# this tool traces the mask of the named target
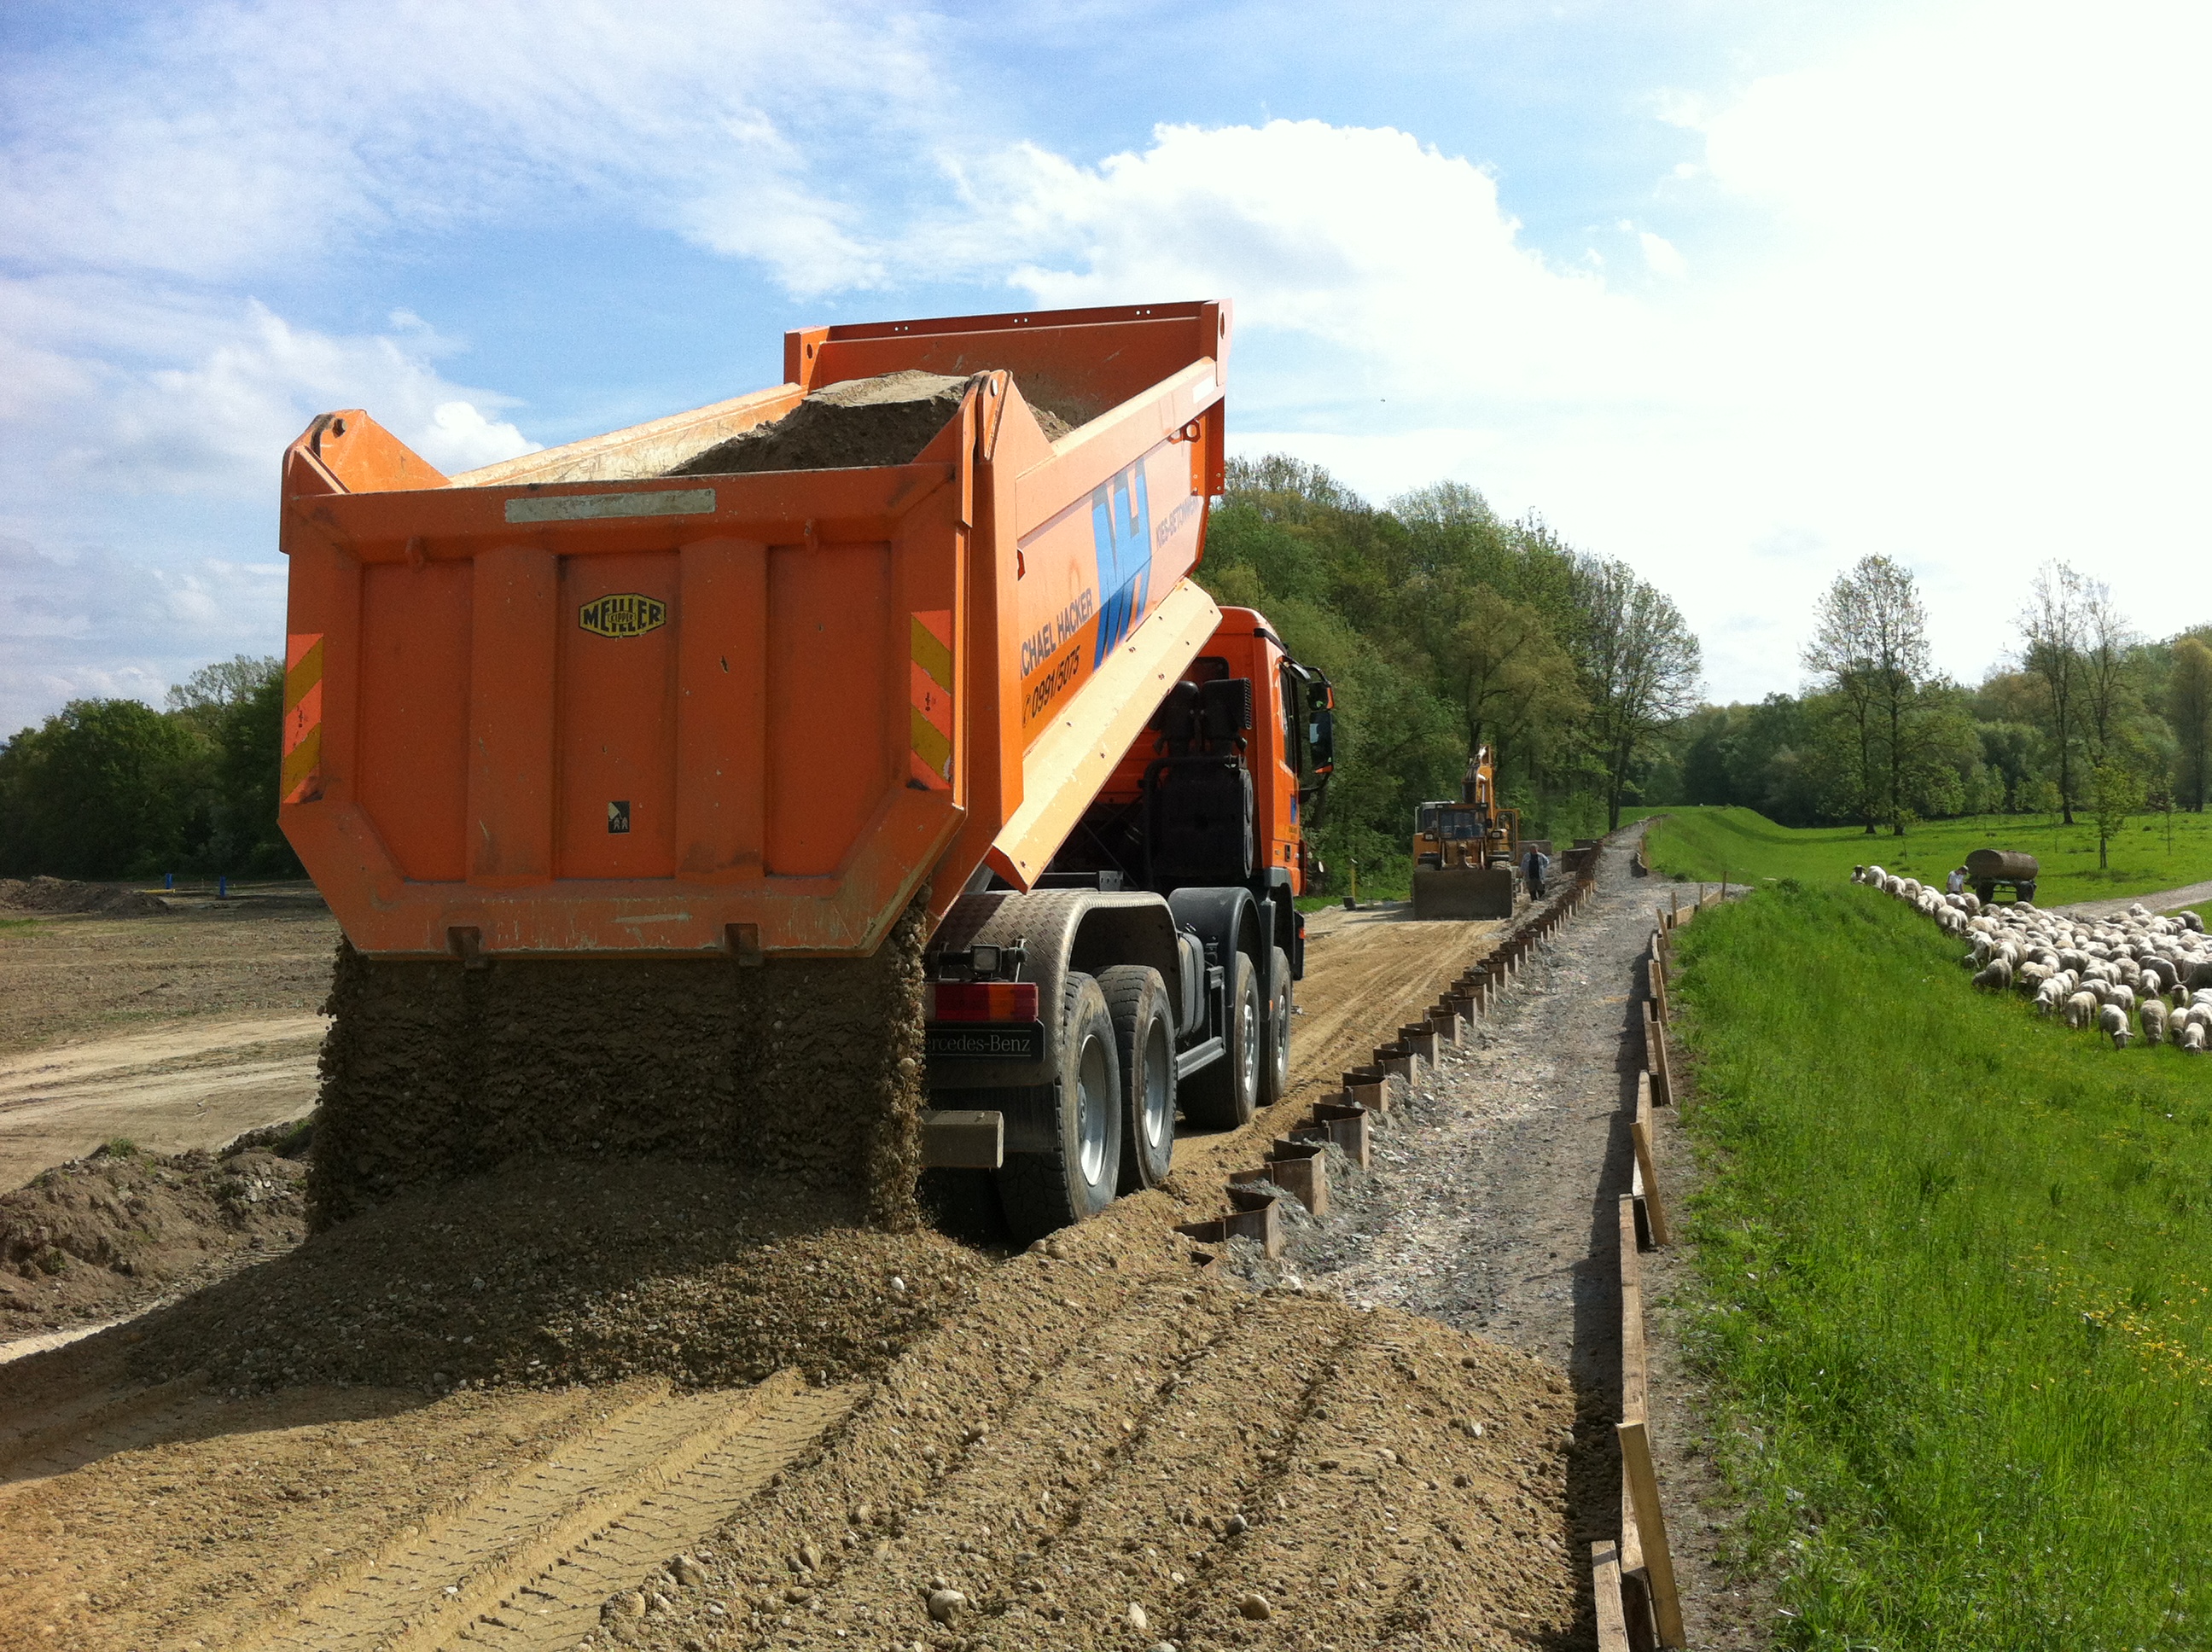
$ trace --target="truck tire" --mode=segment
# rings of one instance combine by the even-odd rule
[[[1097,979],[1114,1027],[1123,1099],[1122,1129],[1119,1190],[1125,1193],[1156,1187],[1170,1174],[1174,1145],[1176,1104],[1176,1079],[1174,1043],[1175,1015],[1161,975],[1147,966],[1125,964],[1102,970]]]
[[[1190,1076],[1181,1086],[1183,1114],[1194,1125],[1210,1129],[1235,1129],[1250,1121],[1256,1109],[1261,1081],[1262,1007],[1256,973],[1249,957],[1239,951],[1230,955],[1226,980],[1227,1025],[1224,1030],[1224,1056]]]
[[[1280,947],[1270,949],[1268,989],[1263,1008],[1261,1106],[1269,1105],[1281,1099],[1288,1091],[1292,1019],[1294,1006],[1292,978],[1288,954]]]
[[[1123,1096],[1114,1024],[1097,981],[1089,975],[1070,971],[1065,978],[1060,997],[1057,1098],[1050,1150],[1009,1154],[997,1176],[1001,1206],[1013,1238],[1023,1244],[1100,1213],[1115,1197],[1121,1166]]]

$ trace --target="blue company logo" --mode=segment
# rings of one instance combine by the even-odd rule
[[[1108,593],[1099,612],[1093,671],[1130,631],[1146,609],[1152,546],[1144,467],[1141,463],[1121,472],[1093,492],[1091,503],[1099,591]]]

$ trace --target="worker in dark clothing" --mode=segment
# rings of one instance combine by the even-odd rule
[[[1550,865],[1550,857],[1532,846],[1528,852],[1525,866],[1526,878],[1531,898],[1540,900],[1545,898],[1545,878]]]

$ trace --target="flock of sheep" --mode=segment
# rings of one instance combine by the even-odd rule
[[[2212,944],[2197,914],[2185,911],[2177,918],[2155,916],[2139,902],[2118,919],[2075,920],[2025,903],[1984,905],[1973,893],[1948,894],[1871,865],[1854,868],[1853,879],[1911,903],[1948,932],[1969,941],[1972,949],[1960,962],[1975,971],[1973,985],[1988,991],[2031,993],[2039,1014],[2062,1017],[2069,1027],[2101,1031],[2124,1049],[2139,1035],[2151,1045],[2169,1042],[2186,1052],[2203,1053],[2212,1040]]]

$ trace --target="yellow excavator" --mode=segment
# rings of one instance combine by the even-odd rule
[[[1413,844],[1413,903],[1415,920],[1466,920],[1511,917],[1519,895],[1520,811],[1499,806],[1496,801],[1494,762],[1490,747],[1477,748],[1463,774],[1460,800],[1425,802],[1418,806]]]

